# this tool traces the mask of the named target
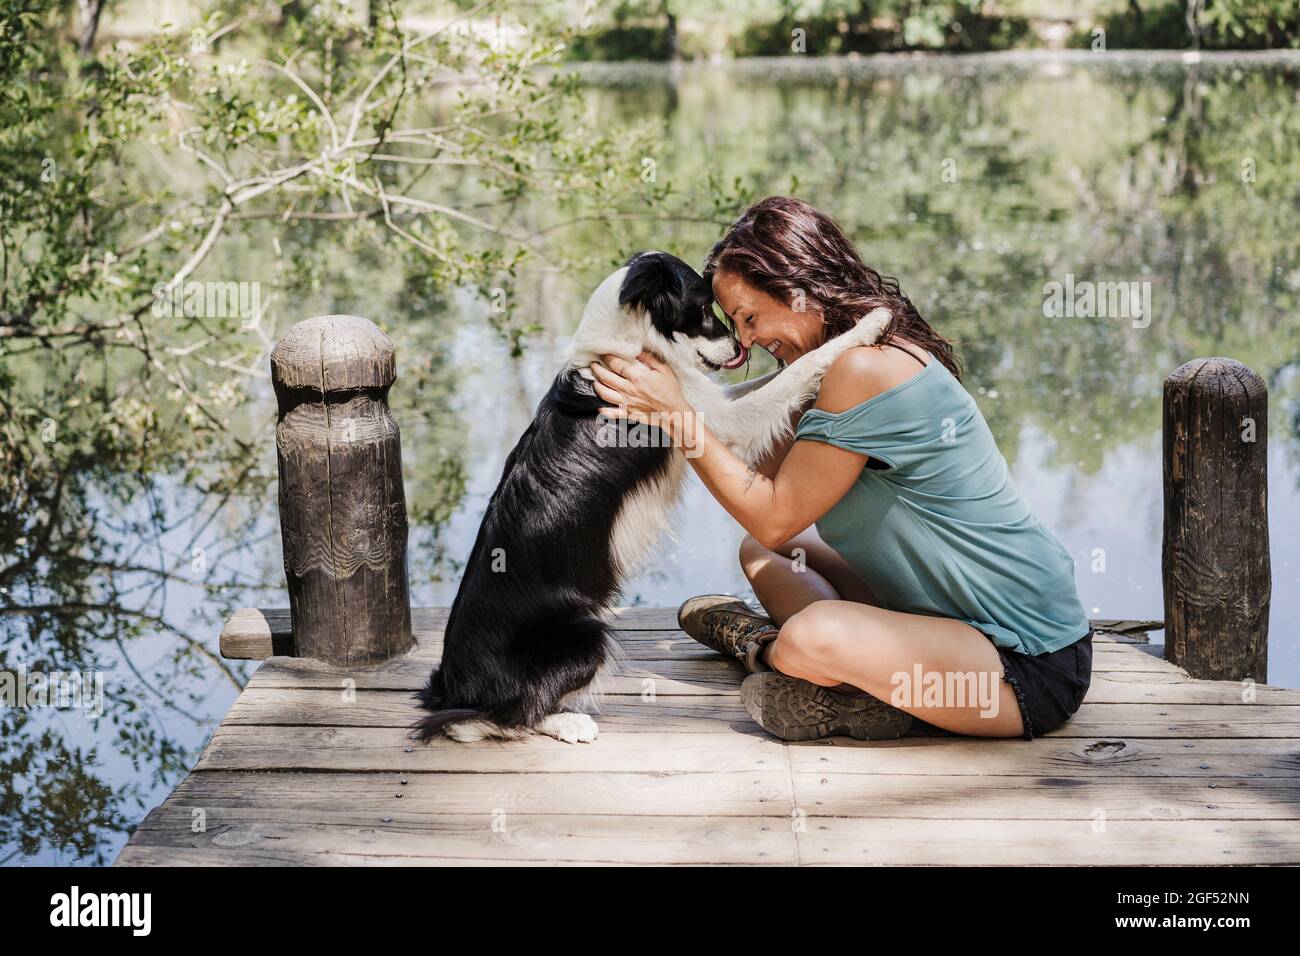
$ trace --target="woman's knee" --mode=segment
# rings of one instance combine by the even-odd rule
[[[846,636],[846,629],[842,614],[837,613],[839,602],[831,600],[813,602],[791,616],[781,628],[780,639],[787,651],[793,652],[809,660],[827,660],[834,656],[843,646]]]

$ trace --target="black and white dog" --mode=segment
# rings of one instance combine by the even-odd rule
[[[814,396],[825,371],[846,349],[875,342],[890,320],[890,312],[879,308],[860,320],[855,328],[794,361],[770,382],[733,401],[708,373],[742,364],[746,351],[712,310],[712,289],[688,264],[670,254],[640,253],[601,283],[587,303],[567,361],[538,408],[536,416],[507,459],[501,480],[490,500],[446,624],[442,659],[417,698],[432,713],[410,726],[423,741],[442,733],[461,742],[542,733],[571,743],[595,740],[598,726],[580,707],[592,710],[595,679],[620,653],[604,618],[620,588],[667,524],[685,476],[686,456],[658,430],[641,424],[642,440],[611,441],[619,429],[629,437],[628,422],[596,415],[605,403],[594,393],[589,365],[602,353],[634,358],[643,348],[660,356],[678,376],[685,397],[707,427],[752,466],[791,431],[792,412]]]

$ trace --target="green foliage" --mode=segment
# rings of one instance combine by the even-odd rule
[[[217,515],[230,547],[266,537],[264,507],[246,506],[252,489],[274,487],[274,460],[265,454],[272,425],[264,381],[276,330],[316,312],[351,310],[382,322],[399,345],[404,431],[433,440],[414,443],[410,513],[436,534],[467,491],[463,428],[449,400],[458,373],[427,354],[436,344],[450,353],[451,329],[436,328],[448,298],[480,297],[482,319],[518,353],[537,326],[529,310],[513,307],[517,286],[537,273],[570,272],[618,253],[622,239],[575,247],[573,223],[613,233],[618,218],[646,210],[671,220],[678,202],[693,217],[706,202],[643,173],[659,153],[662,122],[587,124],[582,89],[556,67],[572,31],[554,15],[525,8],[526,28],[509,8],[485,2],[438,9],[444,25],[412,33],[398,3],[381,3],[364,19],[339,0],[305,4],[221,3],[206,9],[202,19],[78,53],[76,7],[56,0],[0,0],[0,162],[9,177],[0,199],[0,624],[13,662],[132,668],[133,644],[163,636],[176,650],[153,658],[151,673],[110,688],[107,715],[118,755],[149,762],[166,778],[193,758],[156,719],[159,707],[201,728],[186,683],[213,671],[235,687],[243,681],[168,611],[169,587],[197,595],[206,616],[248,589],[279,583],[279,575],[218,574],[191,554]],[[40,719],[10,708],[0,718],[12,762],[0,783],[0,804],[18,828],[0,831],[0,845],[55,847],[89,858],[104,835],[122,829],[122,807],[140,788],[105,786],[94,755],[46,746]],[[160,310],[183,282],[259,285],[267,309],[257,315]],[[385,277],[384,301],[352,282],[364,270]]]
[[[1202,18],[1204,45],[1210,49],[1300,48],[1300,5],[1294,0],[1207,0]]]
[[[1033,44],[1027,19],[1014,13],[993,10],[980,0],[943,0],[939,3],[902,0],[788,0],[778,3],[758,3],[717,11],[717,4],[686,2],[669,5],[678,15],[671,24],[664,9],[631,19],[621,6],[611,19],[580,34],[568,52],[571,59],[628,60],[667,60],[673,47],[669,32],[680,33],[677,44],[687,56],[704,56],[719,52],[720,45],[732,56],[778,56],[799,53],[815,56],[922,50],[942,50],[956,52],[996,50]],[[726,44],[718,44],[715,33],[726,31]]]
[[[583,33],[574,37],[566,52],[566,59],[579,62],[601,62],[635,60],[664,61],[671,58],[672,48],[670,32],[666,25],[624,25]]]
[[[1142,0],[1100,17],[1097,25],[1104,29],[1107,49],[1179,49],[1195,47],[1210,50],[1284,49],[1300,47],[1300,6],[1293,0],[1208,0],[1196,6],[1195,35],[1188,22],[1188,4],[1182,0]],[[1084,48],[1093,45],[1092,27],[1075,32],[1069,45]]]

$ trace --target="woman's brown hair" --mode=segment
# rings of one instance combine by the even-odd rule
[[[865,264],[850,240],[832,219],[806,202],[790,197],[772,196],[752,204],[710,251],[702,273],[710,283],[718,270],[737,274],[753,286],[792,307],[799,298],[820,308],[828,339],[849,330],[863,315],[882,305],[894,316],[880,339],[880,344],[890,343],[897,334],[926,348],[960,380],[962,371],[949,340],[935,332],[900,289],[897,279],[883,276]]]

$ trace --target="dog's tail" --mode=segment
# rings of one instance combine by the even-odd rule
[[[490,719],[484,711],[465,708],[441,710],[425,716],[408,726],[408,730],[414,731],[410,738],[422,742],[427,742],[435,737],[444,735],[449,725],[467,720],[480,719]]]
[[[419,701],[419,706],[434,712],[407,726],[407,730],[416,731],[410,737],[425,743],[434,737],[442,735],[448,725],[468,719],[483,719],[487,716],[484,712],[471,708],[439,709],[446,696],[445,679],[443,668],[438,666],[432,672],[421,691],[411,696]]]
[[[431,710],[437,710],[446,696],[445,677],[442,667],[438,666],[432,671],[423,688],[411,697],[420,701],[419,707]]]

